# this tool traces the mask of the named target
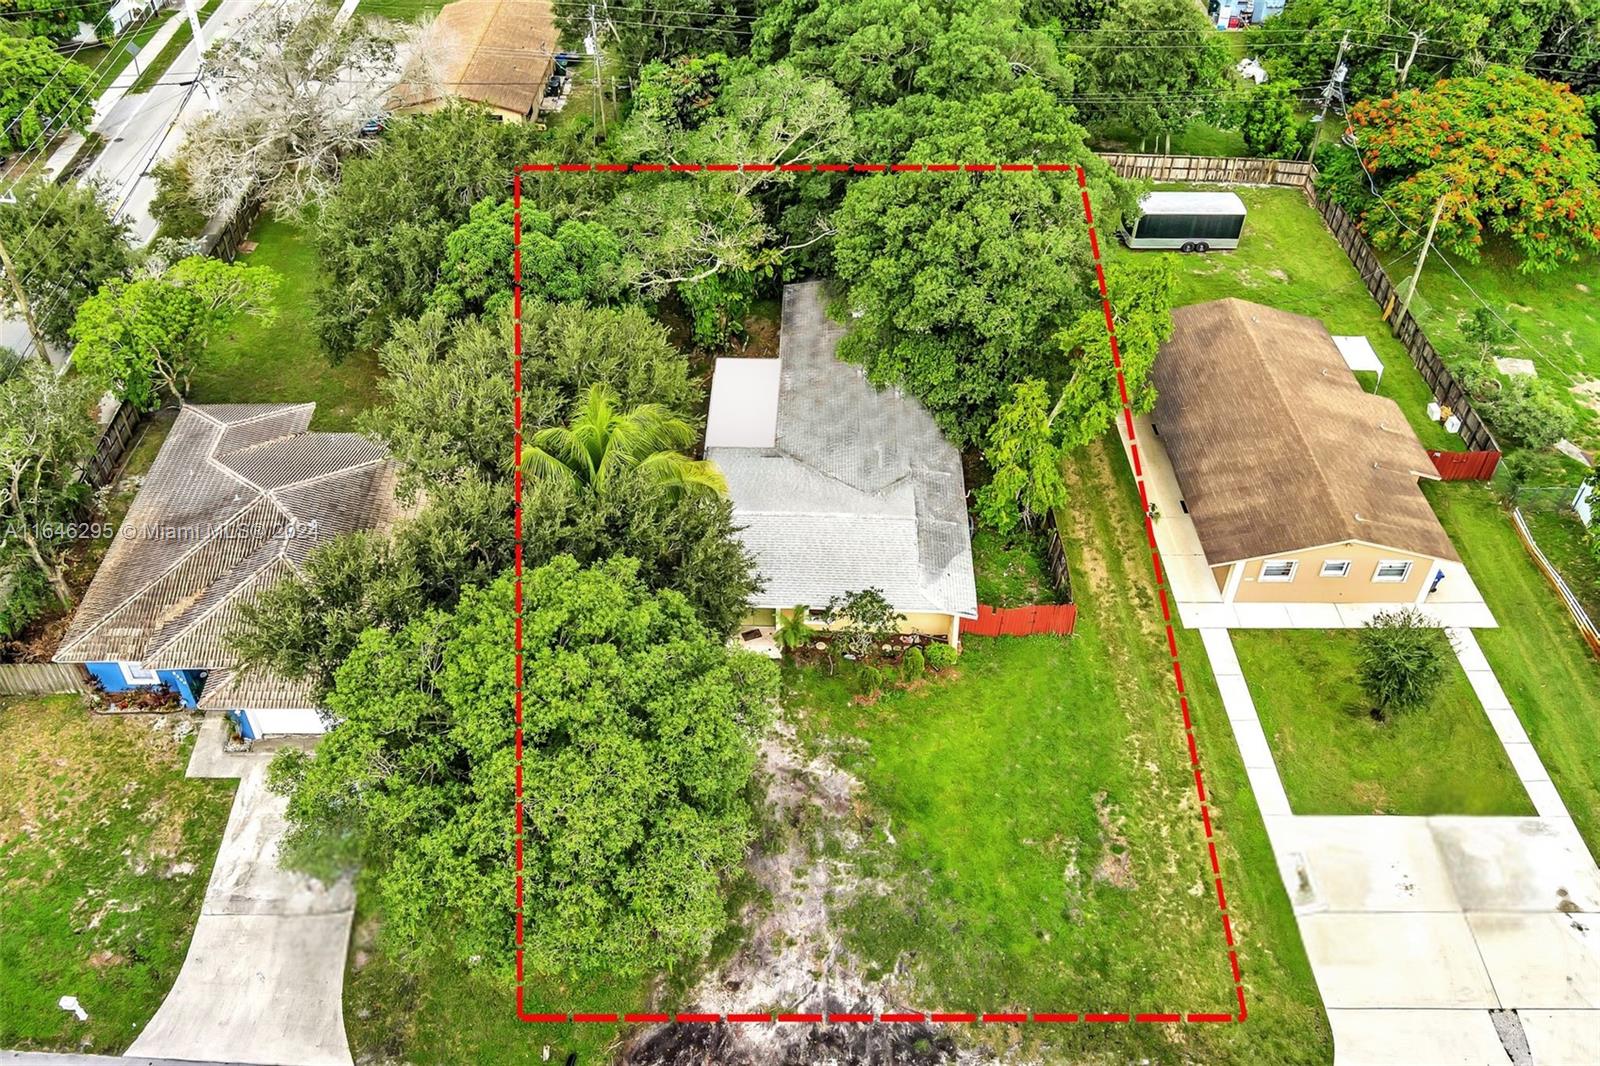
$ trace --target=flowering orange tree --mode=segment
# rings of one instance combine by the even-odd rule
[[[1363,101],[1350,112],[1361,162],[1392,212],[1379,203],[1364,203],[1363,220],[1371,238],[1380,248],[1412,243],[1425,229],[1441,196],[1444,202],[1435,239],[1441,247],[1476,262],[1482,245],[1494,235],[1509,241],[1522,257],[1521,270],[1542,272],[1600,249],[1600,155],[1592,139],[1594,124],[1580,98],[1570,88],[1502,67],[1490,67],[1480,76],[1440,80],[1429,90],[1408,90],[1382,100]],[[1346,174],[1341,184],[1366,183],[1368,177],[1357,170]]]

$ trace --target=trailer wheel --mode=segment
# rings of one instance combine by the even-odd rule
[[[1195,251],[1195,245],[1191,242],[1186,242],[1181,246],[1180,251],[1184,253],[1190,253]]]
[[[1197,242],[1194,247],[1194,251],[1201,254],[1207,253],[1209,250],[1209,245],[1205,242]]]

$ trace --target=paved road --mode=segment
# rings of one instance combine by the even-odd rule
[[[343,1022],[342,993],[345,961],[353,918],[354,892],[348,878],[332,885],[282,868],[278,852],[285,830],[285,800],[265,788],[266,755],[226,756],[220,754],[221,718],[212,717],[202,729],[189,770],[191,776],[239,776],[239,788],[183,968],[163,1004],[127,1052],[127,1056],[279,1064],[283,1066],[350,1066],[352,1060]]]
[[[101,182],[109,205],[130,224],[136,245],[150,242],[158,228],[149,211],[156,184],[147,174],[157,160],[171,156],[180,142],[182,124],[213,105],[201,88],[177,83],[193,81],[199,68],[199,48],[191,39],[151,91],[132,95],[126,92],[135,79],[132,63],[97,101],[92,129],[103,137],[107,145],[81,178]],[[202,29],[208,45],[232,32],[248,14],[281,0],[224,0]],[[34,346],[21,319],[0,319],[0,346],[29,353]],[[151,60],[187,20],[181,9],[152,39],[141,55]],[[43,171],[52,177],[68,163],[83,139],[73,136],[52,154]],[[65,360],[65,352],[50,352],[52,363],[59,366]]]

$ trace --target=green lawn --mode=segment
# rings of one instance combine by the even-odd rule
[[[1370,704],[1357,681],[1358,634],[1352,631],[1242,630],[1233,632],[1233,641],[1295,814],[1307,815],[1356,814],[1433,815],[1531,815],[1535,813],[1459,663],[1452,656],[1446,680],[1427,707],[1394,716],[1381,725],[1368,715]]]
[[[840,913],[848,944],[879,974],[899,966],[913,984],[912,1004],[927,1010],[1144,1011],[1230,1011],[1236,1003],[1189,762],[1132,486],[1124,461],[1101,444],[1069,463],[1072,506],[1062,522],[1081,611],[1076,637],[970,638],[956,675],[885,695],[869,705],[855,703],[849,678],[790,666],[785,673],[785,709],[805,742],[827,750],[864,783],[857,845],[834,844],[885,888],[849,902]],[[1142,1025],[1023,1030],[1028,1051],[1073,1061],[1327,1062],[1331,1043],[1293,918],[1201,651],[1185,639],[1186,674],[1250,1007],[1249,1025],[1169,1027]],[[1012,1036],[990,1027],[971,1036],[998,1048]]]
[[[436,13],[447,0],[360,0],[355,13],[364,16],[382,17],[398,21],[415,21],[424,15]]]
[[[1236,157],[1246,155],[1243,137],[1239,131],[1221,128],[1205,122],[1193,122],[1181,133],[1171,139],[1171,154],[1219,157]],[[1106,126],[1097,130],[1094,137],[1095,147],[1101,150],[1128,152],[1167,153],[1166,137],[1148,133],[1143,134],[1129,127]]]
[[[181,23],[167,43],[154,57],[144,57],[139,60],[141,71],[128,91],[129,95],[147,92],[155,87],[181,53],[193,39],[192,27],[185,13]],[[221,0],[208,0],[198,12],[199,21],[204,26],[221,4]]]
[[[155,1012],[181,967],[232,800],[231,782],[187,779],[182,775],[193,740],[174,741],[170,727],[154,731],[151,717],[91,716],[80,697],[10,699],[0,708],[0,885],[0,1047],[119,1054]],[[60,995],[75,995],[90,1017],[82,1023],[56,1005]]]
[[[1429,256],[1411,307],[1436,347],[1446,359],[1466,346],[1460,327],[1481,304],[1474,291],[1519,334],[1498,355],[1533,360],[1539,376],[1564,396],[1583,421],[1577,442],[1591,448],[1600,447],[1600,318],[1600,256],[1545,274],[1524,274],[1517,270],[1515,257],[1508,248],[1492,243],[1476,265],[1451,254]],[[1397,282],[1410,277],[1416,258],[1392,253],[1384,257],[1386,269]],[[1587,391],[1575,393],[1571,389],[1587,384]]]
[[[258,247],[239,261],[273,268],[281,278],[276,297],[277,317],[271,324],[247,317],[214,346],[218,361],[193,378],[189,398],[197,403],[317,402],[313,430],[352,430],[357,415],[378,403],[377,380],[380,372],[375,351],[356,352],[336,365],[327,358],[309,325],[312,309],[312,294],[320,279],[320,266],[309,232],[289,222],[264,218],[250,234]]]
[[[1048,575],[1041,536],[1020,529],[1008,536],[981,527],[971,538],[978,602],[995,607],[1007,607],[1056,603],[1056,596]]]
[[[1563,605],[1522,547],[1494,489],[1478,482],[1424,483],[1423,487],[1501,627],[1474,633],[1593,854],[1600,856],[1600,716],[1600,663],[1581,639]]]
[[[1247,220],[1238,250],[1197,255],[1174,255],[1181,272],[1178,304],[1186,304],[1233,296],[1320,319],[1334,335],[1366,335],[1385,366],[1380,393],[1397,401],[1425,447],[1461,451],[1461,439],[1427,418],[1426,406],[1433,397],[1399,342],[1392,338],[1362,280],[1300,191],[1291,189],[1233,187],[1247,205]],[[1106,241],[1111,257],[1173,253],[1131,253],[1118,242]],[[1204,188],[1194,184],[1170,188]]]
[[[90,99],[96,99],[106,91],[124,69],[128,67],[134,58],[126,50],[125,46],[132,42],[142,50],[169,18],[182,16],[176,8],[157,12],[136,29],[121,36],[81,49],[73,54],[73,59],[96,72],[95,80],[89,93]],[[138,61],[141,72],[146,61],[151,57],[145,56]]]

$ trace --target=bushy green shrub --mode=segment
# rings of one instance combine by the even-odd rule
[[[1575,432],[1576,420],[1571,410],[1561,403],[1549,386],[1530,376],[1516,375],[1506,382],[1497,395],[1485,403],[1485,414],[1492,427],[1497,433],[1511,442],[1535,449],[1545,448]]]
[[[928,646],[925,653],[926,666],[936,671],[941,671],[949,668],[955,664],[958,654],[955,648],[948,644],[942,643],[933,643]]]
[[[922,677],[926,670],[926,658],[921,648],[913,645],[903,655],[900,666],[902,679],[907,682],[915,681]]]
[[[10,569],[0,568],[0,639],[13,639],[49,606],[52,596],[44,576],[32,565],[19,564]]]

